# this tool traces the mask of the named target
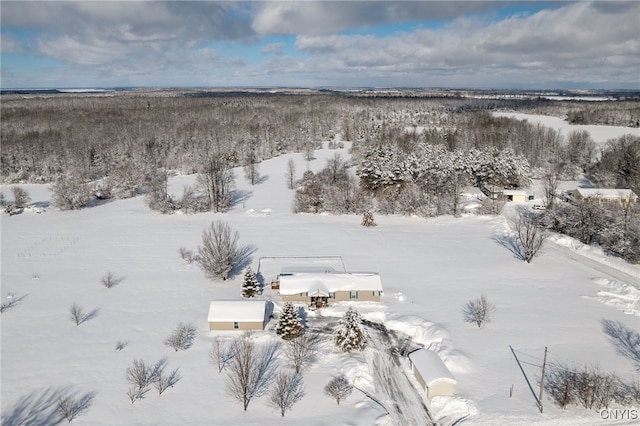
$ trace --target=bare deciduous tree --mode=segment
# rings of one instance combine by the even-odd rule
[[[217,212],[224,212],[231,206],[231,197],[235,182],[235,178],[230,163],[225,155],[219,153],[215,153],[210,155],[198,177],[198,182],[203,189],[207,197],[210,208]]]
[[[487,323],[491,321],[491,314],[495,309],[495,305],[489,302],[484,294],[479,297],[466,303],[463,308],[463,313],[464,321],[477,324],[480,329]]]
[[[241,252],[237,247],[239,236],[238,232],[232,230],[228,223],[221,221],[213,221],[208,230],[203,231],[202,240],[203,245],[197,248],[199,256],[198,262],[208,278],[216,280],[226,280],[231,272],[238,264],[241,260]]]
[[[295,162],[293,159],[289,159],[287,163],[287,167],[285,175],[287,183],[288,188],[290,189],[294,189],[295,188],[295,184],[296,178],[295,180],[296,167]]]
[[[57,407],[59,412],[62,414],[69,423],[76,418],[89,410],[95,396],[95,393],[89,393],[79,397],[72,395],[68,395],[59,399]]]
[[[233,358],[235,354],[235,341],[229,344],[224,343],[220,337],[216,336],[213,342],[213,346],[209,353],[209,356],[212,363],[217,366],[219,374],[228,365]]]
[[[529,264],[542,248],[548,236],[546,232],[542,227],[539,215],[525,209],[520,209],[516,216],[510,219],[512,226],[516,234],[516,238],[521,248],[521,257]]]
[[[328,382],[324,389],[324,393],[329,396],[335,399],[339,406],[341,400],[343,400],[349,396],[353,390],[353,386],[349,383],[347,379],[344,375],[340,375],[333,378]]]
[[[182,378],[179,372],[179,369],[177,368],[171,371],[168,375],[164,373],[164,368],[161,368],[157,373],[153,383],[160,396],[167,388],[172,387]]]
[[[98,311],[97,309],[90,312],[85,312],[83,307],[77,304],[78,303],[73,303],[69,310],[71,320],[78,326],[83,323],[93,318],[97,315]]]
[[[295,403],[301,399],[305,394],[303,387],[302,375],[296,373],[294,374],[284,372],[280,372],[277,376],[269,400],[270,404],[274,407],[280,409],[281,415],[284,417],[286,411],[291,409]]]
[[[547,172],[544,176],[542,180],[544,197],[545,201],[545,206],[549,209],[553,209],[556,196],[560,181],[557,174],[551,172]]]
[[[168,337],[165,339],[164,344],[172,348],[177,352],[179,350],[186,350],[191,347],[196,336],[196,327],[192,324],[185,324],[180,322]]]
[[[239,337],[235,344],[235,355],[227,371],[227,378],[226,389],[228,394],[241,402],[245,411],[252,400],[263,395],[267,392],[276,372],[278,345],[274,343],[267,344],[259,347],[252,341],[249,335]]]
[[[247,154],[245,161],[244,171],[246,180],[252,185],[255,185],[260,179],[259,168],[258,164],[259,160],[254,150],[252,148]]]
[[[290,340],[286,341],[286,356],[292,363],[296,373],[300,373],[307,368],[315,361],[317,354],[320,337],[318,333],[310,332],[306,332]]]

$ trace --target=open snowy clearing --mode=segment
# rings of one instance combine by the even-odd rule
[[[531,265],[520,261],[494,238],[505,231],[505,217],[420,218],[376,215],[377,228],[363,228],[359,216],[291,214],[292,191],[286,188],[284,173],[289,158],[297,160],[298,178],[307,167],[315,171],[324,167],[327,158],[345,150],[319,150],[307,165],[300,154],[290,154],[260,163],[261,184],[249,186],[236,170],[236,183],[244,198],[227,214],[162,215],[149,211],[142,198],[114,201],[80,211],[62,212],[48,206],[42,215],[28,210],[18,216],[2,216],[2,299],[10,292],[23,299],[2,314],[2,424],[51,424],[57,417],[51,412],[65,388],[81,394],[96,393],[89,411],[73,422],[82,425],[178,424],[191,425],[301,425],[387,425],[420,417],[419,406],[405,417],[387,414],[388,391],[379,382],[386,373],[408,402],[412,391],[422,396],[433,418],[446,424],[464,418],[465,424],[601,424],[601,414],[575,407],[560,411],[547,397],[541,416],[509,349],[509,344],[530,364],[524,366],[535,387],[540,376],[539,362],[547,345],[550,363],[566,362],[578,366],[596,364],[628,381],[636,374],[640,361],[623,353],[619,336],[607,333],[606,322],[637,333],[640,323],[637,298],[640,285],[640,268],[605,256],[594,248],[582,248],[558,237]],[[207,357],[215,333],[208,331],[207,316],[210,300],[240,298],[241,274],[226,282],[209,282],[197,266],[187,264],[178,256],[178,247],[197,249],[203,229],[216,219],[226,220],[240,235],[240,243],[254,246],[252,269],[257,270],[259,256],[342,256],[347,270],[380,272],[384,288],[383,303],[352,303],[366,320],[383,324],[391,331],[411,337],[411,348],[425,346],[437,352],[457,379],[457,397],[426,400],[424,393],[407,385],[417,386],[403,357],[399,368],[381,349],[375,333],[371,332],[372,344],[363,354],[342,354],[327,340],[318,361],[304,376],[306,395],[284,418],[262,398],[252,401],[247,412],[224,391],[225,373],[219,374]],[[126,396],[125,370],[136,357],[153,363],[165,357],[169,369],[179,368],[183,379],[160,396],[154,390],[133,405]],[[483,293],[497,306],[492,322],[482,329],[462,321],[461,306]],[[162,343],[179,321],[195,324],[199,333],[192,348],[176,353]],[[344,373],[358,388],[340,406],[323,394],[323,386],[336,373]],[[334,325],[350,304],[341,303],[309,315],[309,324]],[[46,185],[22,185],[38,205],[47,206],[51,196]],[[78,327],[69,318],[69,308],[74,301],[95,315]],[[109,270],[123,279],[114,288],[104,288],[99,280]],[[170,180],[172,190],[178,193],[194,176],[177,176]],[[255,333],[258,341],[275,339],[273,319],[264,333]],[[276,293],[267,290],[262,297],[274,300],[277,314],[280,303]],[[118,340],[127,343],[121,351],[114,350]]]
[[[636,136],[640,136],[640,128],[617,126],[579,125],[574,125],[561,118],[551,116],[530,114],[506,112],[494,112],[493,115],[501,117],[511,117],[520,120],[525,120],[535,124],[540,124],[558,131],[565,137],[572,131],[588,131],[596,145],[604,145],[608,140],[616,138],[629,134]]]

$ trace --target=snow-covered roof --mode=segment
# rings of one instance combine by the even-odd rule
[[[525,196],[527,195],[526,191],[522,190],[504,190],[501,192],[505,195],[521,195]]]
[[[636,194],[632,190],[628,189],[597,188],[578,188],[574,190],[585,198],[588,197],[598,197],[598,196],[606,198],[637,198]]]
[[[262,300],[215,300],[210,303],[208,318],[208,322],[263,322],[265,318],[266,301]]]
[[[419,349],[407,355],[424,380],[426,385],[429,386],[438,381],[444,380],[455,384],[456,380],[441,359],[435,352],[425,349]]]
[[[333,273],[337,271],[331,266],[311,265],[304,266],[302,265],[286,265],[281,270],[281,274],[298,273]]]
[[[353,290],[358,291],[368,290],[373,291],[382,291],[382,286],[380,277],[377,273],[365,272],[329,272],[325,273],[289,273],[281,274],[279,278],[280,282],[280,293],[284,295],[289,295],[303,293],[307,292],[311,293],[320,292],[326,294],[338,291],[349,291]]]

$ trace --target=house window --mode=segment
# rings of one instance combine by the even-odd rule
[[[330,292],[329,294],[329,298],[334,298],[335,300],[335,292]]]
[[[239,327],[239,326],[238,322],[234,322],[233,324],[233,328],[236,329],[240,328]]]
[[[358,291],[350,291],[350,299],[358,299]]]

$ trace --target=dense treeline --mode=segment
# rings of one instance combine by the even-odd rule
[[[257,179],[257,163],[285,152],[302,152],[308,159],[321,144],[339,134],[341,139],[352,141],[353,162],[360,180],[350,173],[342,191],[360,197],[353,187],[378,200],[378,209],[388,212],[458,213],[457,196],[459,185],[520,185],[531,177],[541,177],[549,173],[566,178],[575,178],[586,171],[601,185],[638,189],[638,144],[633,136],[609,143],[601,155],[587,132],[574,132],[565,139],[557,131],[538,125],[493,115],[487,110],[498,107],[554,110],[560,114],[585,109],[619,111],[619,116],[634,116],[639,106],[632,102],[559,102],[542,99],[478,99],[452,94],[405,93],[344,95],[330,92],[296,91],[280,93],[169,91],[135,91],[101,94],[3,95],[1,114],[1,178],[3,182],[51,182],[60,190],[59,205],[78,209],[95,198],[128,197],[147,192],[150,206],[159,210],[225,210],[233,201],[233,179],[227,170],[241,165],[253,184]],[[173,172],[199,173],[198,187],[186,188],[182,200],[170,199],[166,193],[166,177]],[[489,164],[502,155],[511,166],[519,169],[518,177],[500,180],[483,178],[482,162]],[[332,201],[323,206],[337,205],[335,191],[322,197]],[[397,181],[376,183],[375,173]],[[307,173],[305,187],[313,180]],[[337,183],[330,180],[325,187]]]

